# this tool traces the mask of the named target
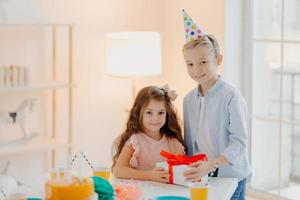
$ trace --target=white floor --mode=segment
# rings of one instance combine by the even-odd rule
[[[281,189],[281,197],[282,197],[293,200],[300,200],[300,183],[290,182],[290,185],[288,187]],[[271,190],[273,191],[269,191],[269,193],[274,194],[278,194],[278,191],[276,190]]]

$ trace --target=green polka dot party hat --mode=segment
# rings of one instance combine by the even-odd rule
[[[185,37],[186,43],[190,42],[197,39],[201,37],[205,34],[200,26],[191,19],[184,9],[183,11],[182,9],[183,15],[184,24],[185,32]]]

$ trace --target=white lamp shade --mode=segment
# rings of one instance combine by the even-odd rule
[[[161,53],[160,34],[156,32],[114,32],[106,35],[107,43],[106,53],[107,59],[106,68],[109,75],[129,77],[140,76],[157,75],[161,74]]]

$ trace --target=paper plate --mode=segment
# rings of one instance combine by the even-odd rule
[[[155,200],[190,200],[190,198],[179,196],[159,196],[154,199]]]

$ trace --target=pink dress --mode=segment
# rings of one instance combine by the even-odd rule
[[[164,135],[159,141],[155,140],[144,133],[140,132],[142,133],[133,134],[125,144],[131,146],[134,150],[134,152],[131,158],[129,163],[131,167],[133,167],[137,169],[148,170],[155,168],[155,166],[156,162],[158,162],[166,161],[165,157],[160,156],[160,151],[163,150],[167,151],[174,154],[185,154],[184,147],[177,139],[173,138],[168,138]]]

